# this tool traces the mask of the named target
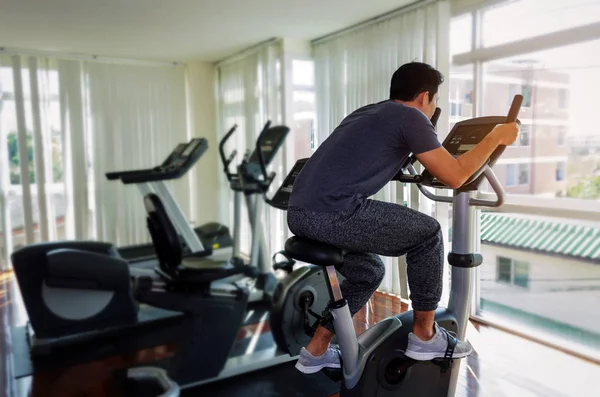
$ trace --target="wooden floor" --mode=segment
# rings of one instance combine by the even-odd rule
[[[456,397],[492,396],[497,397],[587,397],[600,396],[600,366],[487,326],[471,324],[467,334],[476,352],[462,361]],[[22,307],[13,274],[6,273],[0,276],[0,315],[2,319],[2,337],[0,341],[3,357],[0,375],[0,396],[21,397],[78,396],[115,396],[115,392],[101,382],[110,366],[108,361],[92,363],[61,371],[16,381],[12,373],[10,333],[10,326],[26,323],[26,314]],[[357,333],[362,333],[371,325],[384,318],[408,309],[397,297],[377,293],[353,320]],[[144,361],[144,356],[121,358],[126,364]],[[251,333],[258,327],[252,326],[242,331],[240,335]],[[266,331],[269,327],[259,327]],[[154,350],[151,355],[158,354]]]

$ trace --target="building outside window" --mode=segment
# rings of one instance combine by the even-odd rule
[[[472,312],[473,317],[500,324],[580,354],[600,359],[600,316],[589,316],[600,308],[600,159],[600,129],[591,127],[597,125],[594,93],[600,91],[600,40],[591,27],[587,32],[584,26],[600,22],[600,3],[580,0],[554,2],[541,0],[514,0],[455,16],[451,24],[451,68],[448,81],[451,102],[467,104],[463,94],[470,91],[475,99],[471,113],[463,111],[463,118],[450,114],[450,125],[464,118],[505,115],[515,93],[525,97],[519,117],[522,123],[520,138],[506,150],[493,168],[506,193],[505,205],[492,213],[481,212],[481,252],[484,258],[477,287],[479,298]],[[559,35],[573,40],[551,46],[552,38],[545,35],[573,28],[580,28],[578,35]],[[572,208],[579,216],[566,215],[566,208]],[[484,183],[480,191],[490,192],[490,186]],[[508,212],[507,205],[521,212]],[[511,20],[511,29],[506,29],[506,20]],[[528,41],[529,50],[522,46]]]

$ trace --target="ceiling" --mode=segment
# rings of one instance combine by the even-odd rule
[[[414,2],[413,0],[165,0],[0,0],[0,46],[12,48],[62,52],[134,59],[173,61],[201,60],[206,61],[216,61],[245,48],[273,37],[283,37],[299,39],[313,39]]]

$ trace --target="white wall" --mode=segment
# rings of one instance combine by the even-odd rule
[[[219,221],[219,197],[220,185],[219,174],[223,172],[218,153],[218,142],[217,119],[215,95],[215,66],[211,63],[194,61],[187,64],[187,85],[189,130],[191,137],[203,137],[207,139],[209,148],[191,172],[192,188],[192,208],[191,221],[198,225],[213,221]]]
[[[567,322],[573,326],[595,332],[600,329],[600,265],[568,258],[523,251],[504,247],[482,244],[481,250],[484,260],[480,270],[482,286],[481,297],[488,300],[520,310],[560,321]],[[529,289],[496,282],[496,263],[498,255],[529,263]]]

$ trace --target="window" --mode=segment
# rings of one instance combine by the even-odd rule
[[[567,109],[568,107],[568,91],[565,89],[559,89],[558,92],[558,107],[561,109]]]
[[[518,147],[523,147],[528,146],[530,145],[531,125],[527,124],[522,124],[520,128],[519,136],[511,146]]]
[[[513,275],[513,281],[514,285],[525,288],[529,288],[529,264],[526,262],[515,260],[513,264],[514,268]]]
[[[506,151],[500,160],[515,163],[518,157],[531,157],[531,169],[528,173],[554,179],[554,164],[558,161],[550,158],[568,156],[569,166],[576,171],[565,175],[567,190],[563,198],[592,199],[598,196],[587,186],[600,186],[600,175],[595,174],[595,166],[600,160],[600,130],[589,127],[596,124],[595,115],[597,111],[590,97],[591,93],[600,91],[600,63],[593,57],[581,57],[580,54],[600,54],[600,38],[557,48],[490,61],[483,64],[482,92],[480,96],[482,101],[481,115],[503,115],[507,110],[506,103],[510,95],[525,91],[534,93],[524,103],[519,116],[522,123],[522,133],[518,145],[533,143],[533,132],[540,139],[535,151],[525,154],[513,151]],[[556,197],[556,186],[552,183],[542,183],[541,179],[524,195]],[[559,109],[560,96],[567,96],[566,109]],[[552,143],[552,152],[541,147],[546,142]],[[522,170],[522,181],[529,180],[526,170]],[[557,147],[566,147],[566,151],[555,152]],[[529,80],[532,84],[526,84],[524,80]],[[512,175],[507,175],[509,182]]]
[[[506,167],[506,182],[505,186],[510,187],[510,186],[525,185],[529,184],[530,164],[508,164]]]
[[[471,42],[470,38],[472,33],[472,14],[465,14],[465,15],[455,18],[451,21],[450,30],[450,54],[452,55],[469,51],[471,48]]]
[[[525,84],[510,84],[509,88],[508,97],[508,105],[510,106],[515,95],[523,95],[523,100],[522,107],[531,107],[531,100],[533,89],[531,85]],[[519,78],[525,78],[522,76],[516,76]]]
[[[292,75],[293,87],[291,107],[294,125],[294,159],[309,157],[317,146],[316,138],[314,129],[316,117],[316,102],[314,86],[315,79],[314,72],[314,61],[302,59],[294,59],[292,62]]]
[[[449,83],[450,107],[448,114],[450,117],[449,129],[451,129],[457,121],[467,118],[474,117],[472,101],[473,101],[473,67],[469,65],[465,67],[461,67],[451,66]]]
[[[565,162],[558,162],[556,168],[556,181],[564,181],[565,178],[566,166]]]
[[[293,85],[295,86],[314,87],[314,64],[312,60],[308,60],[294,59],[292,62],[292,75]]]
[[[37,188],[36,162],[39,157],[44,158],[44,167],[47,171],[45,183],[46,193],[49,197],[46,212],[48,216],[54,216],[54,222],[50,221],[49,226],[52,230],[51,235],[64,236],[64,218],[66,214],[66,195],[64,185],[63,143],[61,121],[59,90],[59,76],[56,70],[39,68],[37,74],[39,103],[32,101],[30,81],[31,70],[21,65],[22,95],[26,136],[25,142],[27,158],[22,158],[20,153],[17,114],[17,106],[13,72],[13,67],[5,64],[0,67],[0,148],[4,153],[0,158],[7,162],[0,165],[0,180],[7,180],[9,185],[6,199],[10,217],[9,224],[13,231],[13,247],[26,244],[24,194],[22,185],[24,181],[21,169],[22,164],[26,161],[28,165],[29,188],[32,196],[31,205],[34,241],[41,241],[41,232],[39,227],[40,217],[38,205]],[[45,144],[43,157],[36,155],[36,150],[43,150],[39,147],[36,148],[34,137],[33,111],[35,106],[39,106],[42,128],[41,132]]]
[[[515,84],[510,84],[509,87],[508,97],[507,99],[509,107],[515,95],[521,94],[521,91],[519,86]]]
[[[505,257],[499,256],[497,258],[497,266],[496,281],[500,283],[504,283],[524,288],[529,288],[529,263]]]
[[[506,184],[504,184],[508,187],[510,186],[514,186],[517,184],[517,180],[516,176],[517,172],[517,166],[514,164],[508,164],[507,166],[506,179]]]
[[[512,277],[512,262],[509,258],[499,257],[497,259],[497,276],[496,280],[499,282],[511,283]]]
[[[529,164],[519,164],[518,170],[518,179],[519,185],[527,185],[529,182],[529,171],[530,167]]]
[[[461,116],[462,114],[462,105],[461,103],[451,102],[450,105],[450,115],[453,116]]]
[[[520,146],[528,146],[530,145],[531,125],[522,125],[519,136]]]
[[[521,88],[521,93],[523,96],[523,101],[522,106],[525,107],[530,107],[532,106],[532,102],[533,88],[531,85],[523,85]]]
[[[553,1],[545,0],[519,0],[502,2],[499,6],[487,9],[483,14],[482,22],[483,32],[482,39],[484,46],[488,47],[528,38],[580,26],[600,21],[600,5],[597,1],[583,0]],[[508,20],[510,27],[506,28]]]
[[[560,146],[565,146],[566,142],[567,130],[567,126],[566,126],[563,125],[558,127],[557,138],[557,145]]]
[[[490,7],[484,5],[471,13],[472,25],[480,28],[470,30],[471,36],[451,37],[451,41],[460,40],[454,47],[471,48],[463,53],[453,53],[449,78],[450,100],[465,104],[463,85],[469,81],[476,106],[473,117],[505,115],[514,94],[523,94],[524,100],[519,116],[522,123],[520,139],[513,144],[520,149],[506,150],[493,168],[506,187],[506,200],[517,212],[507,213],[509,206],[481,214],[481,248],[484,259],[476,287],[479,294],[474,315],[583,355],[600,361],[600,323],[588,315],[600,306],[600,294],[592,294],[600,277],[598,238],[600,227],[596,217],[590,219],[587,214],[598,214],[600,194],[600,129],[596,128],[596,107],[593,93],[600,91],[600,40],[592,24],[600,23],[600,2],[587,0],[507,0]],[[582,213],[571,219],[564,217],[564,211],[570,207]],[[546,35],[575,27],[580,28],[577,33]],[[457,119],[449,116],[450,124]]]
[[[465,103],[472,104],[472,94],[473,90],[472,89],[465,93],[464,100]]]

